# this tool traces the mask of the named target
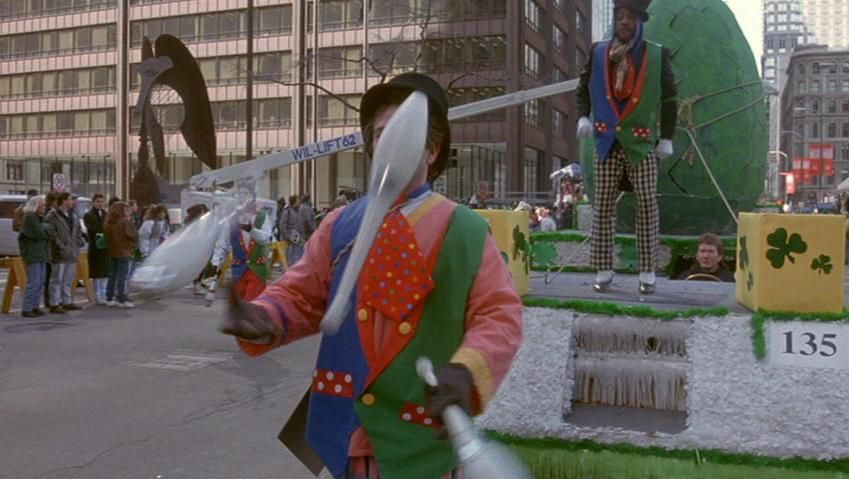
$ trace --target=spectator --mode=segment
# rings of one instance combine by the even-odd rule
[[[184,221],[184,225],[188,225],[209,211],[208,207],[204,204],[199,203],[191,206],[187,209],[187,213],[186,217]]]
[[[48,251],[47,244],[48,238],[46,226],[42,221],[46,211],[44,199],[39,196],[34,196],[27,201],[22,211],[24,215],[18,239],[22,260],[26,266],[27,280],[22,309],[22,317],[38,317],[46,314],[38,308],[45,282],[46,268],[48,260]]]
[[[138,205],[136,200],[129,200],[128,204],[130,211],[130,220],[134,226],[138,229],[142,222],[142,217],[139,211]]]
[[[719,237],[711,233],[705,233],[699,238],[696,262],[692,267],[678,276],[678,279],[688,279],[694,275],[701,275],[691,279],[712,281],[711,276],[722,282],[734,282],[734,277],[732,273],[723,267],[721,263],[724,252],[724,247]]]
[[[299,227],[298,198],[295,194],[289,197],[289,204],[285,209],[281,217],[279,228],[283,235],[283,239],[288,243],[286,249],[287,264],[291,267],[299,260],[303,253],[303,248],[304,240]]]
[[[107,306],[116,306],[128,308],[135,307],[127,295],[127,283],[130,265],[138,242],[138,232],[131,220],[131,208],[126,202],[118,201],[111,206],[108,213],[105,230],[106,230],[107,249],[110,260],[110,273],[107,285]]]
[[[49,232],[50,242],[50,260],[52,272],[49,284],[50,294],[50,312],[56,314],[64,314],[65,311],[82,309],[73,303],[72,287],[76,277],[77,264],[80,248],[84,243],[80,223],[73,212],[73,202],[70,193],[63,192],[58,194],[55,208],[46,215],[45,220],[50,226]]]
[[[302,195],[298,210],[298,220],[300,225],[301,235],[303,236],[303,240],[305,243],[316,229],[316,224],[315,211],[311,203],[311,199],[310,195]]]
[[[24,209],[29,200],[38,195],[38,191],[34,189],[29,189],[26,194],[27,201],[16,209],[13,214],[12,226],[13,232],[19,232],[23,222],[24,216]]]
[[[283,236],[283,232],[281,228],[281,219],[286,206],[286,197],[280,197],[277,201],[277,205],[276,216],[274,222],[274,237],[279,241],[286,240]]]
[[[152,204],[147,208],[144,221],[138,231],[139,243],[139,249],[142,259],[147,258],[167,238],[169,231],[167,220],[167,208],[163,205]]]
[[[540,225],[540,231],[557,231],[557,226],[555,221],[552,217],[549,208],[540,208],[540,218],[541,216]]]
[[[52,267],[49,258],[46,265],[45,286],[43,294],[45,307],[49,307],[50,301],[48,284],[49,285],[52,274]],[[51,191],[45,196],[45,215],[52,211],[55,205],[58,193],[59,192]],[[49,224],[48,226],[48,234],[49,232]],[[49,244],[48,246],[48,254],[49,252]]]
[[[93,280],[96,304],[106,304],[106,289],[109,273],[109,260],[107,254],[107,249],[104,226],[106,216],[104,195],[98,193],[93,196],[92,207],[84,216],[83,220],[87,230],[89,246],[88,251],[88,257],[89,277]]]

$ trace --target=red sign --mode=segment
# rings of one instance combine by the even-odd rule
[[[809,157],[814,158],[830,159],[833,160],[835,152],[835,144],[809,144]]]
[[[795,181],[795,173],[782,173],[785,177],[785,188],[786,194],[791,195],[795,194],[796,190]]]

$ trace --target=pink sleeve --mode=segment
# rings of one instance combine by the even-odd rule
[[[238,344],[243,351],[252,356],[258,356],[270,350],[292,342],[298,339],[315,334],[319,331],[319,325],[327,306],[332,270],[331,236],[333,225],[343,207],[330,213],[321,223],[319,227],[306,243],[304,253],[301,260],[287,270],[283,276],[269,286],[265,290],[253,303],[263,307],[272,319],[280,328],[281,334],[277,335],[269,345],[262,345],[239,340]]]
[[[485,244],[481,263],[467,301],[466,324],[466,331],[462,345],[450,362],[464,364],[470,371],[474,379],[480,413],[496,391],[508,372],[522,339],[522,303],[516,291],[508,269],[492,236],[488,235]]]

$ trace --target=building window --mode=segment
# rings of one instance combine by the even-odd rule
[[[524,176],[524,192],[529,194],[537,192],[538,165],[539,163],[539,151],[530,147],[525,147]]]
[[[819,100],[812,100],[811,103],[811,114],[818,114],[819,112]]]
[[[552,130],[554,134],[562,138],[566,138],[568,135],[568,116],[564,113],[557,109],[553,109],[552,124]]]
[[[842,129],[841,134],[842,138],[849,138],[849,123],[843,123],[842,125]]]
[[[538,4],[533,0],[525,0],[524,9],[525,20],[527,25],[534,31],[539,32],[541,28],[541,10]]]
[[[24,180],[24,166],[23,162],[7,160],[5,163],[6,177],[7,181],[19,182]]]
[[[819,137],[819,124],[817,123],[812,123],[810,129],[810,136],[813,137]]]
[[[335,97],[325,95],[319,96],[318,113],[318,118],[319,126],[323,127],[340,126],[349,126],[358,125],[359,118],[356,110],[352,109],[349,105],[359,106],[361,95],[342,95]]]
[[[541,59],[541,54],[535,49],[526,43],[524,51],[525,55],[525,74],[529,77],[535,80],[539,78],[540,68],[542,62]]]
[[[826,91],[829,92],[838,92],[838,81],[835,79],[831,79],[827,81]]]
[[[588,28],[590,28],[588,21],[585,15],[581,11],[576,8],[576,31],[580,34],[586,33]]]
[[[842,102],[841,111],[841,112],[845,113],[849,113],[849,100],[844,99]]]
[[[559,52],[563,53],[565,51],[566,41],[566,33],[562,29],[555,25],[553,31],[553,41],[554,49]]]
[[[832,122],[831,121],[828,125],[827,133],[827,137],[832,138],[838,137],[837,136],[837,124]]]
[[[806,82],[804,81],[798,81],[796,87],[796,92],[800,94],[804,94],[807,93]]]
[[[811,82],[811,93],[820,93],[821,89],[821,84],[819,80],[814,80],[812,81]]]
[[[524,118],[527,125],[539,128],[542,128],[542,112],[544,109],[544,101],[540,99],[535,99],[524,103]]]
[[[805,63],[799,63],[797,67],[797,70],[800,75],[802,75],[806,73]]]

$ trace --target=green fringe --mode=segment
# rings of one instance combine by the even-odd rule
[[[569,440],[549,438],[524,438],[488,431],[488,436],[512,448],[528,466],[536,479],[644,479],[677,478],[700,479],[793,479],[845,478],[849,476],[834,473],[849,473],[849,459],[839,459],[827,461],[799,458],[782,459],[743,453],[734,454],[715,450],[680,450],[655,447],[641,447],[628,444],[603,444],[588,440]]]
[[[766,356],[765,324],[767,320],[780,322],[799,321],[813,322],[844,323],[849,324],[849,310],[844,309],[841,313],[831,313],[827,312],[819,313],[803,313],[771,311],[760,309],[751,317],[753,351],[755,356],[758,360],[763,360]]]
[[[672,311],[655,309],[648,306],[628,306],[605,302],[578,300],[562,300],[533,297],[523,297],[523,305],[531,307],[540,307],[554,309],[569,309],[584,313],[614,316],[626,316],[648,318],[662,320],[671,320],[680,318],[711,317],[725,316],[729,314],[729,310],[725,307],[703,308],[694,308]]]

